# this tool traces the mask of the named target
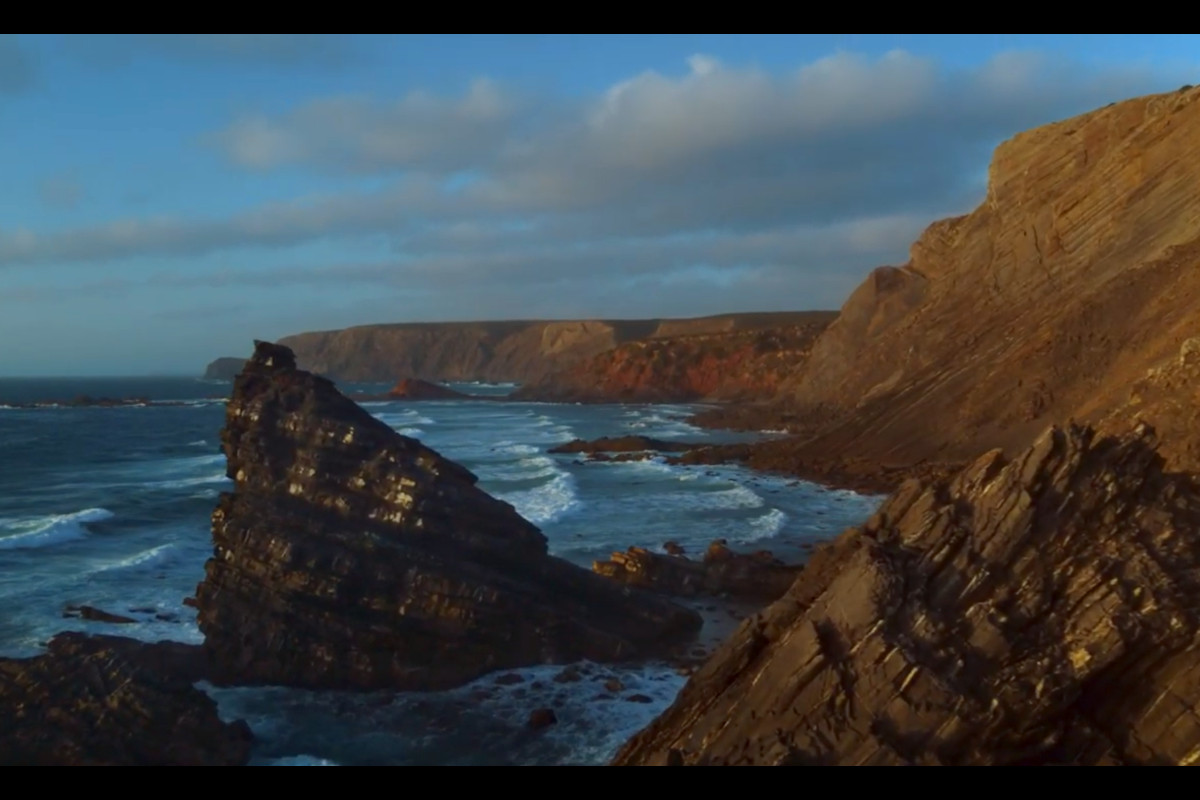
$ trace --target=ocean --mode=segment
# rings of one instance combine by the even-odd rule
[[[231,489],[218,441],[229,383],[186,378],[0,379],[0,656],[32,656],[55,632],[76,630],[199,643],[194,611],[181,602],[195,590],[210,552],[209,515],[220,492]],[[374,416],[476,472],[482,488],[507,501],[544,531],[554,554],[584,566],[634,544],[654,549],[671,539],[697,557],[714,538],[725,538],[736,549],[769,549],[787,559],[801,558],[807,544],[830,538],[871,515],[880,499],[728,466],[673,466],[653,461],[586,463],[577,456],[548,454],[548,448],[575,438],[638,434],[679,441],[739,441],[747,435],[698,429],[684,421],[697,407],[686,405],[567,405],[457,401],[363,403]],[[223,716],[246,718],[258,738],[255,764],[592,764],[606,761],[621,743],[669,705],[685,680],[671,665],[653,663],[623,666],[581,664],[582,679],[563,682],[561,665],[524,669],[501,685],[491,675],[451,692],[370,694],[203,686],[216,698]],[[179,405],[17,408],[13,405],[83,395],[98,397],[146,397]],[[66,606],[83,604],[134,618],[135,624],[115,625],[63,616]],[[540,733],[525,728],[531,709],[554,707],[559,723]],[[505,394],[511,385],[449,384],[471,394]],[[384,392],[385,385],[351,384],[344,391]]]

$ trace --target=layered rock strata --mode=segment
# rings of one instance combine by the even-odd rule
[[[907,483],[867,522],[818,552],[784,597],[745,623],[691,680],[672,707],[622,749],[616,764],[1193,764],[1200,751],[1200,491],[1191,477],[1166,471],[1152,430],[1143,424],[1117,438],[1075,425],[1047,430],[1029,449],[1009,461],[997,450],[985,454],[951,480]]]
[[[510,506],[477,489],[475,475],[413,439],[402,436],[341,395],[329,381],[298,369],[288,348],[261,342],[234,386],[222,439],[235,492],[223,495],[213,515],[214,555],[196,592],[198,619],[217,678],[223,682],[268,683],[311,687],[431,689],[456,685],[493,670],[547,662],[624,660],[660,652],[690,637],[700,625],[696,615],[671,603],[625,589],[548,554],[546,538]]]

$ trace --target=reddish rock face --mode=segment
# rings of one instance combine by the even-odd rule
[[[803,363],[814,340],[835,316],[828,312],[809,312],[802,323],[760,330],[737,330],[659,337],[623,344],[517,391],[515,398],[589,402],[684,402],[703,398],[728,400],[771,398]]]
[[[993,450],[949,481],[907,482],[868,523],[819,550],[784,597],[750,620],[691,679],[673,706],[620,751],[616,764],[916,764],[1190,763],[1200,751],[1200,722],[1191,710],[1200,704],[1200,621],[1194,599],[1200,595],[1200,490],[1192,477],[1164,471],[1152,431],[1143,426],[1114,438],[1075,426],[1050,429],[1012,461]]]
[[[580,659],[613,661],[660,652],[695,633],[700,619],[692,612],[650,596],[633,595],[587,571],[549,556],[543,534],[506,504],[477,489],[475,475],[412,439],[402,436],[341,395],[329,381],[296,369],[290,349],[259,342],[253,357],[235,382],[222,439],[235,492],[223,496],[213,515],[214,555],[196,592],[198,619],[217,678],[225,682],[352,688],[429,688],[455,686],[492,670]]]
[[[170,643],[147,644],[119,637],[93,637],[69,632],[53,638],[45,655],[27,659],[0,659],[0,765],[243,765],[249,760],[252,735],[244,723],[226,724],[219,719],[215,702],[191,685],[200,675],[195,648]]]

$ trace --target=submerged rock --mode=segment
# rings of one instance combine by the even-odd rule
[[[1200,491],[1190,477],[1165,472],[1151,430],[1144,425],[1119,437],[1102,437],[1086,427],[1052,428],[1011,462],[993,450],[950,480],[906,483],[871,520],[819,551],[784,597],[750,620],[693,676],[672,707],[622,749],[616,764],[1141,764],[1192,763],[1200,750],[1200,611]]]
[[[768,601],[777,599],[786,592],[801,570],[801,566],[785,564],[767,551],[745,554],[731,551],[722,539],[710,544],[702,561],[694,561],[683,556],[681,548],[675,543],[676,553],[660,554],[635,546],[624,552],[614,552],[609,560],[593,562],[593,571],[616,581],[673,595],[690,596],[705,594],[726,595],[742,599]]]
[[[0,659],[0,765],[243,765],[249,760],[252,736],[246,724],[221,722],[214,702],[190,684],[199,677],[195,648],[172,644],[147,644],[119,637],[93,637],[68,632],[52,639],[46,654],[26,659]]]
[[[622,660],[658,653],[695,633],[699,616],[663,600],[636,594],[548,554],[545,536],[511,507],[476,488],[476,476],[413,439],[402,436],[340,394],[329,381],[297,369],[290,349],[261,342],[235,384],[222,439],[235,492],[223,495],[213,515],[214,555],[196,592],[199,625],[219,681],[338,688],[438,688],[458,685],[490,671],[541,663]]]

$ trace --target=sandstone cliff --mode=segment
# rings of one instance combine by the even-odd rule
[[[338,380],[391,381],[405,375],[428,380],[537,381],[625,342],[685,331],[696,333],[760,329],[808,319],[804,312],[790,313],[734,314],[685,320],[620,320],[518,321],[368,325],[340,330],[306,333],[286,337],[279,342],[293,349],[302,367]]]
[[[660,652],[692,635],[700,623],[697,615],[663,600],[630,592],[578,567],[549,556],[544,535],[507,505],[476,488],[476,476],[416,441],[398,434],[339,393],[329,381],[297,369],[290,349],[262,342],[235,383],[221,438],[236,491],[223,495],[213,515],[214,555],[197,590],[198,620],[217,679],[228,682],[339,688],[436,688],[456,685],[495,669],[582,659],[611,662]]]
[[[801,368],[816,338],[835,317],[834,312],[809,312],[779,326],[756,330],[733,329],[696,333],[683,324],[664,325],[659,336],[622,344],[519,389],[514,397],[556,401],[607,402],[685,402],[699,399],[732,400],[768,398],[776,394],[788,378]]]
[[[932,224],[912,247],[909,264],[876,270],[846,302],[838,319],[817,339],[807,362],[781,396],[794,426],[818,436],[795,453],[796,460],[833,453],[880,463],[911,464],[927,460],[964,461],[991,447],[1024,447],[1049,422],[1071,418],[1096,422],[1128,404],[1130,384],[1177,358],[1183,343],[1200,332],[1200,87],[1130,100],[1019,135],[996,148],[985,201],[970,214]],[[1173,444],[1171,427],[1163,424],[1165,454],[1173,466],[1200,468],[1200,460]],[[1153,424],[1157,405],[1138,409]]]
[[[1165,472],[1151,429],[1142,425],[1120,437],[1100,437],[1086,427],[1051,428],[1011,462],[992,450],[949,481],[907,482],[870,521],[818,552],[783,598],[744,624],[691,680],[668,711],[624,747],[617,764],[1191,764],[1200,756],[1200,622],[1200,491],[1192,477]]]

